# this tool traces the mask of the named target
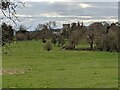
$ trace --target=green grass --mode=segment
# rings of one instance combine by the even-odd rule
[[[113,88],[118,87],[118,53],[114,52],[106,52],[86,51],[68,51],[62,50],[58,47],[57,46],[53,47],[53,50],[49,52],[44,50],[43,48],[44,44],[43,44],[39,41],[32,41],[28,42],[21,42],[13,43],[11,46],[12,53],[4,54],[3,55],[3,69],[6,70],[21,69],[26,71],[25,73],[7,74],[3,74],[3,87],[7,87],[28,88],[75,88]],[[78,45],[81,47],[83,46]]]

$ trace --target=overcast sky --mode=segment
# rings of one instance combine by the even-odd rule
[[[45,23],[51,21],[56,21],[58,27],[61,27],[63,23],[79,22],[83,22],[86,25],[88,25],[93,22],[100,21],[114,22],[118,21],[118,0],[104,0],[104,2],[98,2],[101,0],[96,0],[96,2],[94,2],[95,0],[61,0],[29,0],[29,3],[28,0],[23,0],[21,1],[25,1],[25,7],[23,8],[19,8],[17,11],[17,15],[19,18],[21,22],[19,22],[19,24],[23,24],[27,26],[27,27],[31,26],[30,30],[33,30],[39,22],[40,23]],[[88,1],[90,2],[87,2]]]

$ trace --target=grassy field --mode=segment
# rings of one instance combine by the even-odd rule
[[[44,50],[43,48],[44,44],[43,44],[39,41],[32,41],[26,42],[28,41],[24,42],[18,42],[11,45],[11,47],[12,53],[4,54],[3,55],[3,80],[3,87],[24,88],[74,88],[113,88],[118,87],[118,53],[114,52],[107,52],[87,51],[68,51],[62,50],[58,47],[57,46],[53,47],[53,50],[49,52]],[[82,48],[82,45],[78,45]],[[84,44],[83,47],[85,46]]]

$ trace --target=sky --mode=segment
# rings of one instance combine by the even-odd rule
[[[20,21],[19,23],[18,21],[18,25],[20,25],[22,24],[28,27],[32,26],[31,27],[30,30],[34,30],[34,29],[38,24],[42,23],[46,23],[50,21],[56,21],[57,26],[55,27],[57,28],[61,28],[63,23],[81,22],[82,22],[86,25],[88,25],[94,22],[106,21],[109,22],[117,22],[118,20],[118,1],[120,0],[104,0],[104,2],[100,2],[100,0],[22,0],[20,1],[25,2],[25,7],[21,7],[17,8],[17,15]]]
[[[119,2],[119,0],[20,0],[23,2]],[[15,0],[11,0],[13,1]]]

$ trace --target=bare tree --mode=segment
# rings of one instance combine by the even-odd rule
[[[45,29],[45,24],[38,24],[36,28],[34,29],[37,31],[39,31],[43,29],[44,27]]]
[[[99,37],[102,35],[100,34],[105,34],[106,32],[106,30],[102,23],[103,22],[95,22],[91,24],[90,23],[90,27],[89,25],[86,32],[86,38],[88,42],[90,45],[90,49],[93,50],[95,42],[95,41],[97,38],[97,36],[99,40]]]
[[[56,26],[56,22],[54,21],[50,21],[44,25],[48,26],[46,27],[51,30],[52,28]]]
[[[38,25],[35,29],[37,32],[37,37],[40,39],[42,39],[42,42],[45,43],[47,39],[51,38],[52,36],[52,32],[46,24],[38,24]]]
[[[1,19],[5,18],[10,20],[15,24],[16,24],[16,20],[19,21],[18,17],[16,15],[16,8],[19,7],[20,4],[24,6],[24,3],[23,3],[19,1],[3,0],[1,0],[0,4],[0,8],[3,15],[3,17]]]

